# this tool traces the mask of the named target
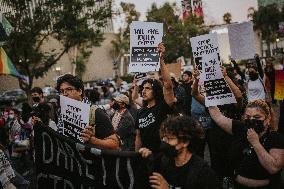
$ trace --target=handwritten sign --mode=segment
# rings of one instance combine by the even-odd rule
[[[129,73],[133,73],[137,72],[144,73],[152,71],[158,71],[160,67],[159,64],[160,59],[157,49],[159,43],[162,42],[163,32],[163,23],[147,22],[133,21],[130,26],[130,55],[131,55],[129,67]]]
[[[235,98],[225,80],[221,71],[220,65],[221,63],[220,58],[220,54],[217,40],[217,36],[216,32],[211,34],[208,34],[191,38],[190,40],[192,48],[194,60],[197,68],[201,73],[201,80],[204,81],[204,86],[206,91],[206,95],[205,102],[206,107],[233,103],[237,103],[236,102]]]
[[[82,142],[81,135],[81,133],[85,127],[89,125],[89,119],[90,105],[81,102],[64,96],[60,96],[61,116],[62,116],[63,126],[63,135],[66,136],[73,138]]]
[[[230,46],[231,53],[231,57],[236,60],[247,59],[253,59],[256,52],[254,37],[253,24],[252,22],[243,22],[245,23],[236,24],[232,24],[228,26],[228,31]]]

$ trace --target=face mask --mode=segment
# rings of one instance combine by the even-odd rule
[[[160,151],[166,156],[170,158],[174,158],[177,157],[178,153],[178,150],[175,149],[175,146],[174,146],[162,141],[160,145]]]
[[[258,73],[252,72],[248,74],[250,75],[249,76],[250,80],[254,81],[258,79]]]
[[[13,118],[14,120],[14,115],[10,114],[9,116],[8,114],[8,119],[12,120]]]
[[[116,102],[114,104],[113,102],[112,108],[115,110],[119,110],[120,109],[120,105]]]
[[[40,102],[40,97],[32,97],[32,100],[37,103]]]
[[[245,125],[247,129],[251,129],[250,128],[254,129],[257,134],[259,134],[264,131],[264,122],[263,120],[251,119],[245,119],[244,122],[245,120]]]

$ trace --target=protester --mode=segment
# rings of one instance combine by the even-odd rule
[[[48,111],[49,112],[44,112],[44,113],[48,113],[48,117],[53,121],[57,120],[56,119],[56,109],[54,109],[52,105],[45,101],[43,94],[43,92],[41,88],[39,87],[34,87],[34,89],[33,87],[31,91],[31,95],[33,102],[33,108],[36,108],[38,105],[49,106]],[[47,109],[46,107],[45,109]],[[43,114],[45,115],[47,114]]]
[[[114,115],[112,117],[112,124],[114,128],[116,134],[118,135],[121,142],[121,150],[125,150],[134,151],[135,149],[135,123],[133,118],[127,108],[129,107],[129,98],[125,95],[121,94],[114,98],[114,103],[113,101],[112,107],[115,111]]]
[[[211,124],[206,133],[206,140],[208,144],[210,154],[211,166],[218,176],[219,182],[225,184],[226,180],[230,180],[230,178],[233,174],[233,168],[229,160],[229,156],[231,149],[231,145],[234,141],[232,136],[228,134],[217,126],[217,124],[213,121],[211,121]],[[227,73],[225,68],[222,66],[222,72],[225,80],[228,84],[238,103],[236,104],[227,104],[219,106],[223,114],[231,118],[240,119],[243,111],[244,104],[243,95],[237,86],[232,80]],[[200,103],[204,105],[205,103],[205,98],[203,94],[198,91],[198,85],[200,77],[199,71],[196,68],[193,75],[194,79],[192,90],[192,96]]]
[[[190,116],[191,114],[191,103],[192,99],[191,92],[191,87],[193,82],[192,77],[192,73],[189,71],[184,71],[182,75],[182,85],[185,90],[186,94],[184,100],[184,111],[185,115],[186,115]]]
[[[271,108],[264,100],[259,99],[249,102],[246,108],[243,121],[233,120],[224,116],[220,111],[218,107],[209,107],[209,111],[212,118],[217,124],[221,128],[228,133],[233,135],[238,138],[239,138],[240,142],[238,146],[231,146],[236,148],[235,152],[240,152],[240,154],[233,156],[233,160],[231,163],[237,162],[237,166],[235,169],[235,189],[244,188],[252,188],[273,189],[277,188],[277,184],[279,183],[281,169],[284,165],[284,138],[277,132],[277,128],[275,124],[275,118]]]
[[[246,82],[247,82],[247,94],[248,100],[249,102],[254,100],[261,99],[265,100],[266,98],[266,91],[265,86],[263,81],[264,77],[264,74],[261,63],[260,64],[260,59],[258,55],[255,55],[256,66],[254,65],[252,65],[248,66],[248,78]]]
[[[134,91],[132,96],[134,101],[135,102],[142,106],[138,114],[136,122],[136,132],[135,149],[137,150],[142,147],[146,147],[155,153],[159,150],[160,143],[159,130],[161,124],[164,119],[166,119],[167,114],[171,113],[171,109],[176,101],[176,99],[174,96],[173,88],[171,80],[170,75],[165,64],[163,54],[164,56],[165,48],[161,42],[158,49],[160,53],[160,63],[161,73],[163,81],[163,87],[159,80],[153,79],[148,79],[143,81],[142,86],[142,95],[143,101],[138,102],[138,87],[136,83],[134,87]]]
[[[94,110],[94,112],[91,112],[90,122],[91,124],[84,129],[82,133],[82,138],[84,142],[96,145],[97,147],[111,149],[119,149],[119,141],[117,137],[114,132],[111,122],[107,115],[104,112],[104,111],[98,108],[93,109],[91,105],[91,111]],[[87,103],[89,103],[88,99],[84,98],[84,86],[82,80],[77,77],[70,74],[66,74],[60,77],[57,81],[57,87],[56,87],[59,92],[59,94],[69,98]],[[62,133],[63,127],[64,125],[59,115],[58,129],[59,133]]]
[[[202,130],[199,124],[191,118],[184,116],[180,116],[176,117],[170,117],[163,122],[160,129],[160,136],[162,141],[160,147],[162,155],[158,165],[159,169],[154,171],[149,178],[150,183],[152,188],[170,188],[193,189],[215,189],[219,188],[216,176],[206,163],[201,158],[194,154],[194,150],[202,135]],[[146,148],[141,148],[139,151],[144,158],[149,157],[153,152]]]
[[[271,98],[271,101],[274,105],[276,102],[274,98],[275,90],[275,70],[271,60],[268,59],[266,62],[266,65],[264,69],[264,72],[267,79],[264,81],[266,81],[265,84],[266,85],[269,87],[269,94]]]
[[[171,79],[173,86],[174,95],[176,98],[176,103],[175,105],[176,111],[182,114],[186,114],[185,112],[189,111],[186,108],[186,98],[187,96],[185,88],[180,84],[175,75],[176,74],[170,73]]]

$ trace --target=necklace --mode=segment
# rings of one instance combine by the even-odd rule
[[[183,160],[181,162],[177,161],[175,161],[175,165],[178,167],[182,167],[183,166],[191,159],[192,155],[192,153],[187,152],[184,156]]]

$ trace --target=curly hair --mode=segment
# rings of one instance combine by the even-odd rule
[[[61,84],[66,82],[67,83],[73,86],[77,90],[82,90],[82,95],[81,95],[83,98],[84,94],[84,88],[83,81],[79,78],[76,76],[74,76],[70,74],[66,74],[62,76],[57,79],[57,81],[56,90],[59,91]]]
[[[147,79],[143,81],[141,85],[142,87],[147,83],[148,83],[152,86],[154,98],[156,102],[157,103],[161,102],[164,98],[163,92],[163,88],[161,82],[159,80],[153,79]],[[143,101],[143,105],[146,106],[147,106],[147,102]],[[142,93],[142,90],[140,90],[140,93]]]
[[[277,131],[277,129],[278,129],[276,124],[274,111],[272,109],[269,103],[268,104],[265,100],[259,99],[252,101],[247,104],[246,108],[255,108],[259,110],[265,114],[266,116],[271,118],[270,125],[270,129],[273,131]]]
[[[188,150],[192,152],[193,152],[197,151],[200,147],[201,140],[205,138],[204,131],[199,122],[187,116],[171,116],[173,117],[168,117],[162,124],[160,128],[160,135],[161,137],[166,134],[169,134],[177,137],[178,140],[184,142],[190,142],[190,145],[188,146]]]

